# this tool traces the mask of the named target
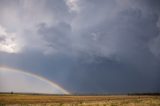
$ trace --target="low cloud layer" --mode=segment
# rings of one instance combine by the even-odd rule
[[[67,89],[74,92],[135,92],[160,91],[160,84],[158,80],[160,79],[160,65],[160,21],[160,2],[157,0],[154,1],[150,0],[100,0],[102,1],[94,0],[37,0],[32,1],[24,0],[15,0],[11,1],[7,0],[0,0],[0,64],[2,64],[23,69],[38,70],[37,73],[41,74],[48,78],[66,86]],[[15,35],[12,39],[11,35]]]

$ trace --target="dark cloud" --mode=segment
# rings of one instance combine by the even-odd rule
[[[58,23],[58,24],[54,26],[48,27],[42,24],[43,25],[40,25],[38,32],[39,34],[42,38],[43,39],[47,42],[47,46],[48,46],[53,50],[50,52],[60,52],[62,53],[67,51],[69,52],[68,48],[69,50],[70,48],[70,42],[71,42],[70,40],[71,28],[69,24],[62,22]]]
[[[78,89],[72,88],[70,86],[70,90],[71,89],[75,92],[81,91],[82,92],[98,92],[102,93],[107,92],[113,93],[135,92],[146,92],[154,90],[157,91],[159,90],[159,85],[157,77],[159,77],[157,75],[153,76],[146,73],[142,73],[141,70],[138,69],[130,64],[124,63],[120,63],[113,61],[108,60],[106,59],[102,59],[100,63],[96,64],[92,63],[93,64],[81,64],[76,66],[70,74],[69,80],[71,84],[76,84],[77,87],[78,85]],[[135,88],[136,86],[136,90]]]

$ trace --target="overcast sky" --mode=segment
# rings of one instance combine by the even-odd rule
[[[29,70],[28,72],[36,73],[44,77],[57,83],[70,92],[75,93],[111,93],[146,92],[160,92],[160,0],[0,0],[0,65],[2,65],[23,70]]]

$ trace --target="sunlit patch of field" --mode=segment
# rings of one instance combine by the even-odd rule
[[[160,106],[160,96],[124,96],[74,96],[66,95],[62,96],[48,95],[34,95],[16,94],[0,94],[0,106]]]

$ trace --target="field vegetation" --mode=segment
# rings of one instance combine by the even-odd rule
[[[114,96],[81,96],[65,95],[61,96],[55,95],[38,95],[16,94],[0,94],[0,106],[160,106],[160,96],[146,96],[148,95],[142,96],[138,95],[138,96],[133,95],[131,96],[124,95]]]

